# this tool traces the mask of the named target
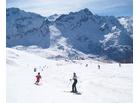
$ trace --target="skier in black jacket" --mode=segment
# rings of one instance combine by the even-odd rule
[[[77,91],[76,85],[77,83],[77,78],[76,73],[73,73],[73,78],[71,79],[75,81],[73,82],[72,87],[72,91],[70,91],[76,93]]]

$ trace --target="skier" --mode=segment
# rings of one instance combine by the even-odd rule
[[[73,79],[70,80],[74,80],[73,84],[72,85],[72,91],[70,92],[77,93],[77,89],[76,86],[77,82],[77,78],[76,73],[73,73]]]
[[[121,63],[119,63],[119,67],[121,67]]]
[[[34,68],[34,72],[36,72],[36,68]]]
[[[98,69],[100,69],[100,65],[98,65]]]
[[[40,72],[39,71],[37,76],[36,74],[36,80],[35,84],[38,85],[41,78]]]
[[[85,67],[88,67],[88,64],[86,64]]]

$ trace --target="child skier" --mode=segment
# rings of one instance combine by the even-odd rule
[[[38,85],[40,81],[41,77],[40,73],[39,71],[37,76],[36,74],[36,80],[35,84]]]

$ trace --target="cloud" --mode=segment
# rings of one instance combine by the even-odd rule
[[[130,5],[133,3],[132,0],[92,0],[86,3],[88,4],[86,4],[89,8],[90,6],[96,9],[110,9],[111,8],[123,6]]]

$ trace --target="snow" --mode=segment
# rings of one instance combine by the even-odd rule
[[[133,38],[133,17],[119,17],[118,19],[119,21],[129,33],[130,37]]]
[[[132,64],[121,64],[120,68],[118,63],[116,63],[110,64],[92,60],[82,60],[71,62],[72,61],[67,62],[63,60],[55,61],[57,60],[50,60],[28,52],[9,48],[7,48],[7,103],[132,103]],[[82,93],[83,94],[79,95],[67,92],[71,90],[71,85],[72,83],[68,80],[73,77],[72,76],[73,72],[77,72],[76,73],[78,77],[78,82],[77,87],[78,91]],[[35,76],[39,71],[42,75],[42,79],[40,83],[40,86],[34,85],[35,80]],[[35,67],[37,68],[37,72],[32,71]],[[98,69],[98,64],[100,64],[101,68],[102,69]],[[88,63],[88,67],[84,66]],[[43,67],[43,72],[42,70]]]

